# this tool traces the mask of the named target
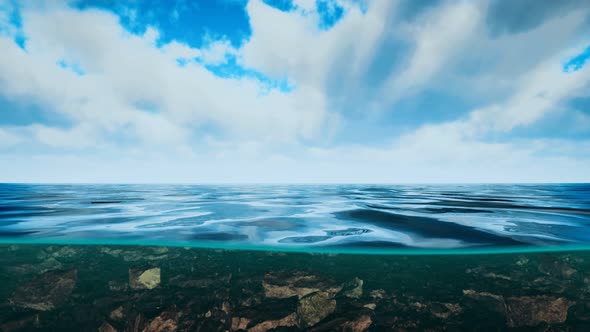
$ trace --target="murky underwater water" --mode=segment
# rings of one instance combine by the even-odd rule
[[[293,253],[172,247],[117,246],[1,245],[0,251],[0,331],[361,331],[590,331],[590,251],[471,255],[358,255]]]
[[[53,185],[0,184],[0,331],[446,331],[590,331],[590,184],[517,185],[369,186],[365,185],[315,186]]]

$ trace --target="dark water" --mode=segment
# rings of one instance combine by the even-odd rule
[[[382,185],[232,186],[135,185],[46,185],[0,184],[0,241],[7,243],[42,243],[147,244],[246,249],[379,253],[396,252],[410,249],[440,252],[450,249],[465,251],[513,251],[570,246],[585,247],[590,241],[590,184],[512,185]]]
[[[590,331],[590,251],[543,253],[461,255],[368,255],[289,253],[237,250],[217,250],[196,248],[133,246],[70,246],[28,245],[0,245],[0,331],[288,331]]]

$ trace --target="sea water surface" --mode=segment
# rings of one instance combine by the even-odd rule
[[[556,250],[560,248],[585,248],[590,246],[590,184],[513,184],[491,185],[102,185],[0,184],[0,243],[107,244],[165,245],[237,249],[256,249],[285,251],[381,253],[410,252],[454,252]]]
[[[230,331],[234,332],[303,331],[323,332],[406,331],[590,331],[590,184],[515,185],[153,185],[56,185],[0,184],[0,331],[94,331],[105,332],[128,331]]]

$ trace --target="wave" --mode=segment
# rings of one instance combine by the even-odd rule
[[[122,185],[58,185],[0,184],[0,242],[39,243],[158,244],[240,249],[263,249],[292,251],[381,252],[413,251],[420,252],[530,250],[547,250],[553,248],[583,247],[590,243],[590,184],[498,185],[272,185],[254,186]]]

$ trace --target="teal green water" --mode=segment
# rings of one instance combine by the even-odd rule
[[[430,256],[459,255],[521,254],[530,253],[538,253],[590,251],[590,244],[575,244],[544,246],[495,247],[487,247],[463,249],[437,249],[403,248],[399,249],[379,248],[317,248],[249,245],[231,243],[219,243],[188,241],[161,241],[137,240],[118,240],[114,241],[104,240],[80,239],[0,239],[0,244],[43,245],[69,245],[92,246],[140,246],[173,247],[230,250],[241,250],[271,252],[332,254],[365,255],[404,255],[415,256],[426,255]]]
[[[587,331],[590,327],[590,250],[467,255],[411,254],[386,255],[338,254],[207,249],[203,248],[135,246],[3,244],[0,250],[0,331],[162,331],[166,325],[169,331],[538,331]],[[150,271],[157,271],[157,282],[146,288],[141,279],[150,283]]]

